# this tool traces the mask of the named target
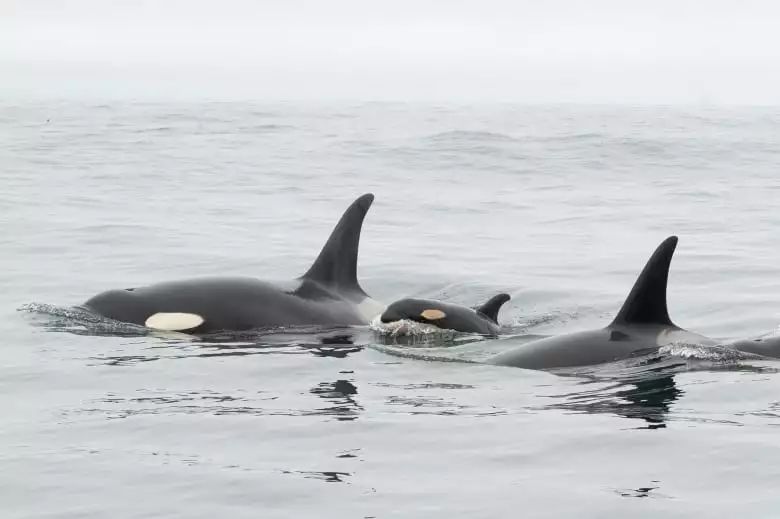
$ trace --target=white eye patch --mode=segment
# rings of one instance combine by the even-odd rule
[[[420,316],[428,320],[437,320],[442,319],[446,317],[446,313],[440,310],[436,309],[427,309],[420,313]]]
[[[151,315],[145,322],[145,326],[154,329],[168,331],[180,331],[192,329],[203,324],[204,320],[200,315],[189,313],[166,313],[162,312]]]

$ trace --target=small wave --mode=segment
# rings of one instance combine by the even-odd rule
[[[295,126],[284,124],[272,124],[262,124],[250,125],[239,127],[236,131],[240,133],[266,133],[270,132],[283,131],[294,130],[297,128]]]
[[[535,137],[530,139],[531,142],[546,146],[554,145],[571,146],[591,146],[597,144],[601,146],[606,150],[614,150],[642,156],[656,157],[668,155],[670,146],[686,144],[679,141],[673,141],[666,138],[640,137],[632,136],[614,135],[598,132],[575,133]]]
[[[136,134],[147,134],[151,133],[156,134],[162,134],[171,133],[179,129],[172,126],[156,126],[152,127],[145,127],[135,129],[130,132]]]
[[[437,133],[425,137],[426,140],[434,142],[452,142],[477,141],[482,143],[491,142],[515,142],[517,139],[509,135],[501,133],[484,131],[451,130]]]
[[[59,331],[82,335],[107,336],[142,336],[147,335],[152,331],[144,327],[129,323],[125,323],[106,318],[81,307],[66,307],[43,303],[30,303],[21,306],[16,310],[29,313],[42,320],[32,323],[50,331]]]
[[[762,356],[733,349],[727,345],[707,346],[699,344],[677,342],[655,349],[641,350],[628,357],[603,364],[566,368],[557,368],[549,371],[557,375],[567,377],[580,377],[586,380],[616,380],[622,383],[633,382],[651,377],[671,376],[681,372],[723,370],[732,371],[775,372],[776,368],[756,365],[748,361],[767,360]]]
[[[429,389],[436,390],[467,389],[475,389],[476,386],[469,384],[445,383],[435,383],[431,382],[427,383],[405,384],[397,384],[382,382],[376,382],[371,384],[376,387],[410,390],[425,390]]]
[[[444,356],[439,356],[438,352],[451,349],[456,346],[463,346],[471,343],[484,341],[486,337],[478,334],[465,333],[447,329],[442,329],[432,325],[406,320],[397,321],[389,323],[382,323],[377,316],[369,325],[369,329],[373,331],[382,345],[389,348],[380,350],[396,356],[408,356],[409,352],[404,347],[415,347],[417,351],[412,355],[416,358],[422,358],[419,349],[428,349],[437,350],[433,357],[425,357],[424,360],[439,360],[447,362],[452,360],[450,351]],[[374,344],[375,349],[380,345]]]
[[[67,413],[75,416],[81,414],[101,416],[108,420],[123,419],[139,416],[162,415],[212,415],[216,416],[239,415],[272,416],[321,416],[343,421],[355,420],[364,409],[355,400],[349,389],[345,393],[340,390],[339,383],[352,386],[348,381],[337,381],[333,383],[322,383],[309,391],[324,400],[305,408],[289,408],[277,405],[279,396],[265,391],[250,392],[240,389],[234,390],[234,394],[221,393],[205,389],[195,389],[188,391],[178,392],[161,389],[139,389],[132,398],[110,393],[101,398],[87,402],[86,407],[74,409]]]
[[[458,333],[453,330],[448,330],[439,328],[433,325],[407,320],[403,320],[386,323],[381,321],[380,316],[376,316],[369,324],[369,328],[373,331],[385,336],[394,337],[404,336],[421,337],[428,337],[434,335],[440,338],[450,338]]]
[[[595,141],[603,141],[609,139],[609,136],[603,133],[593,132],[584,132],[580,133],[574,133],[562,135],[545,136],[534,139],[538,142],[547,143],[591,143]]]
[[[18,311],[30,313],[33,317],[32,325],[43,329],[48,332],[63,332],[79,336],[96,337],[147,338],[153,341],[134,345],[131,352],[115,353],[99,353],[89,357],[90,363],[117,366],[126,366],[162,360],[223,358],[240,356],[301,354],[322,357],[344,358],[349,355],[362,351],[371,334],[364,329],[349,327],[302,326],[261,328],[245,331],[220,331],[196,336],[183,333],[154,330],[138,325],[111,320],[80,307],[65,307],[41,303],[31,303],[19,307]]]
[[[552,323],[565,323],[572,320],[577,317],[577,313],[572,312],[568,313],[552,313],[535,316],[517,316],[513,318],[511,322],[507,327],[512,330],[517,331],[525,331],[540,326]]]
[[[758,355],[744,352],[725,346],[707,346],[685,343],[673,343],[659,348],[659,353],[689,360],[700,360],[718,363],[735,363],[741,361],[763,359]]]

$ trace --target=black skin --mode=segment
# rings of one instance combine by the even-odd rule
[[[286,325],[355,325],[366,324],[367,320],[357,311],[356,306],[366,296],[344,294],[339,292],[331,293],[324,288],[318,286],[319,298],[301,297],[301,290],[286,290],[279,285],[247,277],[243,278],[206,278],[168,282],[127,290],[113,290],[102,293],[88,300],[83,306],[105,317],[142,326],[150,316],[162,312],[179,312],[197,314],[205,319],[199,327],[187,331],[191,333],[207,333],[219,330],[243,331],[252,329]]]
[[[103,316],[119,321],[144,325],[148,318],[157,313],[191,313],[202,317],[204,322],[195,328],[180,331],[191,333],[206,333],[219,330],[232,330],[239,331],[257,328],[292,325],[353,325],[368,324],[369,320],[380,311],[380,307],[373,307],[373,316],[368,314],[372,301],[360,287],[356,275],[359,240],[364,218],[373,201],[373,195],[367,193],[354,201],[342,216],[316,260],[307,273],[296,279],[281,283],[274,283],[251,278],[223,277],[175,281],[128,289],[103,292],[85,302],[83,307]]]
[[[739,351],[759,355],[770,358],[780,358],[780,336],[767,337],[751,339],[744,339],[726,343],[722,345]]]
[[[531,341],[487,359],[487,363],[499,365],[541,370],[602,364],[657,350],[663,346],[675,343],[684,343],[705,346],[722,346],[767,357],[780,358],[780,337],[772,337],[740,340],[724,343],[680,328],[671,321],[668,314],[666,294],[669,268],[678,239],[673,235],[660,244],[643,269],[615,319],[605,328],[566,334]]]
[[[434,300],[420,299],[402,299],[391,304],[380,317],[381,321],[385,323],[403,320],[409,320],[459,332],[474,333],[493,336],[498,334],[500,327],[497,321],[497,315],[500,308],[511,297],[506,294],[499,294],[477,309],[473,309],[468,307]],[[444,316],[440,318],[427,318],[425,314],[436,316],[441,315],[430,310],[442,312]]]
[[[532,341],[487,359],[490,364],[543,370],[548,369],[593,365],[615,361],[643,352],[656,351],[659,347],[676,342],[684,342],[707,345],[715,342],[702,336],[685,330],[673,324],[668,315],[666,293],[669,267],[678,240],[673,235],[662,242],[655,251],[640,274],[616,318],[605,328],[555,336]]]

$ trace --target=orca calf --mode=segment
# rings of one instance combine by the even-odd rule
[[[84,302],[83,307],[103,316],[119,321],[142,325],[154,329],[192,333],[206,333],[219,330],[239,331],[265,327],[293,325],[363,325],[382,311],[383,306],[370,298],[362,289],[357,280],[357,262],[360,234],[364,218],[374,199],[373,194],[365,194],[353,202],[340,219],[311,268],[301,277],[285,283],[275,283],[247,277],[219,277],[166,282],[143,287],[106,291]]]
[[[603,329],[573,333],[536,340],[489,358],[486,363],[532,369],[549,369],[600,364],[622,359],[638,353],[648,353],[671,343],[685,343],[708,346],[718,344],[711,339],[685,330],[672,323],[668,314],[666,295],[669,267],[678,239],[673,235],[662,242],[648,261],[615,319]]]
[[[497,320],[499,310],[503,304],[510,300],[510,295],[503,293],[495,296],[481,306],[475,309],[459,305],[433,300],[408,298],[394,302],[381,314],[380,319],[383,323],[387,323],[405,320],[410,320],[420,323],[433,325],[439,328],[486,335],[495,335],[501,330]]]

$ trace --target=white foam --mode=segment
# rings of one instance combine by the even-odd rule
[[[431,324],[421,323],[409,320],[401,320],[385,323],[381,321],[381,315],[378,315],[370,321],[369,325],[370,329],[380,334],[394,337],[399,336],[416,336],[439,335],[446,335],[454,333],[450,330],[445,330]]]
[[[145,322],[146,327],[158,330],[169,331],[181,331],[195,328],[204,322],[203,317],[197,314],[173,312],[169,313],[165,312],[160,312],[149,317]]]
[[[703,360],[717,362],[732,362],[760,358],[760,356],[754,354],[743,352],[724,346],[706,346],[694,344],[682,343],[672,343],[659,348],[659,353],[687,359]]]

